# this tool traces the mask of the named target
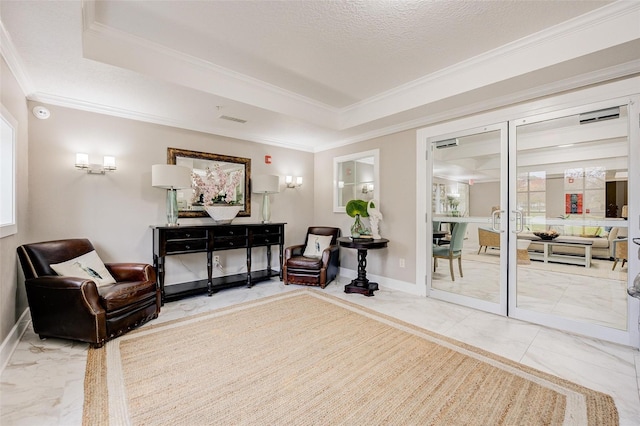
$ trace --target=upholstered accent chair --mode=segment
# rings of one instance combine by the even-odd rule
[[[88,239],[69,239],[28,244],[17,247],[17,253],[24,273],[26,291],[34,330],[41,338],[54,337],[88,342],[92,347],[101,347],[105,342],[158,317],[161,301],[155,271],[151,265],[140,263],[102,263]],[[70,265],[85,271],[90,276],[70,276],[58,275],[54,268],[60,269],[60,265]],[[99,266],[78,263],[76,259],[92,255],[100,262]]]
[[[453,260],[457,258],[461,277],[463,277],[462,266],[462,249],[467,226],[467,223],[454,223],[451,232],[451,239],[449,245],[443,246],[433,245],[434,271],[435,273],[438,263],[438,258],[447,259],[449,260],[450,272],[452,281],[455,281],[453,266]]]
[[[284,252],[283,269],[284,285],[293,284],[319,286],[324,289],[327,284],[334,280],[337,275],[339,266],[339,247],[337,240],[341,233],[339,228],[317,226],[308,228],[304,244],[287,247]]]
[[[484,252],[486,253],[488,247],[500,248],[500,233],[496,231],[489,229],[482,228],[478,228],[479,249],[477,254],[479,254],[484,246]]]
[[[613,265],[612,270],[614,270],[620,260],[622,261],[621,268],[623,268],[625,264],[628,260],[628,239],[619,239],[613,241],[614,262]]]

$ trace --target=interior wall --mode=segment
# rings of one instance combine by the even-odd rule
[[[565,214],[565,202],[564,177],[557,177],[555,178],[548,178],[546,181],[546,218],[554,218],[563,217]]]
[[[492,215],[492,206],[500,206],[500,181],[495,182],[475,183],[469,187],[469,196],[470,216],[477,216],[484,217]]]
[[[271,195],[272,222],[286,222],[286,245],[301,241],[313,215],[314,197],[313,153],[304,152],[148,123],[49,105],[51,116],[48,120],[30,120],[30,203],[28,242],[79,237],[91,239],[104,262],[120,261],[152,263],[152,231],[149,226],[166,224],[166,190],[151,187],[151,165],[167,163],[167,147],[251,158],[251,175],[268,174],[281,176],[281,192]],[[206,276],[206,257],[202,254],[167,257],[167,284]],[[91,175],[74,167],[76,152],[88,153],[90,163],[101,163],[104,155],[116,156],[117,170],[103,175]],[[226,272],[246,271],[246,252],[242,250],[219,252]],[[237,223],[260,222],[262,194],[251,194],[252,217],[236,218]],[[303,176],[304,186],[285,190],[284,175]],[[180,224],[212,222],[209,218],[179,219]],[[257,269],[266,258],[256,250],[253,267]],[[266,164],[263,157],[271,154],[272,164]]]
[[[333,213],[333,158],[375,149],[380,149],[380,192],[379,209],[384,216],[379,226],[381,236],[390,240],[387,248],[369,251],[367,258],[367,272],[394,280],[415,284],[415,251],[416,237],[415,233],[416,205],[414,196],[416,189],[415,156],[415,129],[385,136],[342,147],[315,153],[315,205],[314,224],[341,227],[343,237],[350,235],[350,228],[354,220],[345,213]],[[357,270],[357,260],[356,251],[342,248],[341,253],[341,267]],[[405,259],[405,267],[400,267],[400,259]],[[401,289],[412,293],[411,288]],[[368,219],[364,220],[369,227]]]
[[[27,307],[26,294],[23,286],[18,286],[18,274],[16,249],[24,240],[28,226],[26,213],[28,209],[28,118],[29,114],[25,97],[16,80],[2,57],[0,61],[0,88],[1,101],[3,105],[18,123],[16,151],[16,183],[17,233],[0,239],[0,342],[4,341],[19,317]]]

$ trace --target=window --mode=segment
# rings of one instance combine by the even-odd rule
[[[546,171],[537,171],[535,172],[529,172],[519,173],[517,179],[517,209],[522,211],[525,217],[528,217],[534,224],[537,218],[541,219],[543,223],[546,215]],[[533,225],[531,230],[545,230],[544,223],[536,225]]]
[[[17,233],[16,212],[16,198],[15,171],[16,135],[17,122],[8,112],[1,104],[0,115],[0,238]]]

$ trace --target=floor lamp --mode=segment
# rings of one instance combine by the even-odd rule
[[[167,211],[167,226],[178,226],[178,216],[177,189],[191,188],[192,184],[191,175],[191,171],[188,167],[165,164],[159,164],[157,165],[152,165],[152,186],[167,189],[167,199],[166,203]]]
[[[262,209],[262,223],[270,223],[271,213],[269,194],[275,193],[279,193],[279,176],[273,175],[258,175],[253,177],[252,182],[252,189],[254,193],[259,193],[263,194]]]

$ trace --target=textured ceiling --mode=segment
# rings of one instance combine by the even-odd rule
[[[56,1],[0,2],[0,10],[4,34],[3,55],[10,45],[15,55],[12,69],[20,66],[20,80],[30,99],[311,151],[351,142],[429,122],[425,117],[468,108],[470,104],[495,106],[490,100],[525,91],[530,98],[536,87],[632,62],[623,73],[637,72],[639,30],[624,28],[618,32],[605,31],[590,22],[622,20],[632,11],[630,26],[637,22],[638,2],[576,1],[365,1]],[[218,107],[223,114],[246,119],[246,124],[222,121]]]

